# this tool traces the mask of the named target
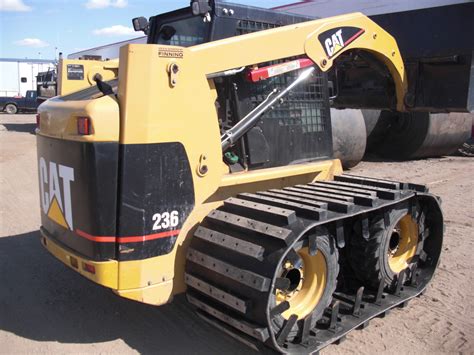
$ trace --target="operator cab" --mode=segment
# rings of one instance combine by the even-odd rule
[[[326,74],[316,71],[308,80],[297,87],[280,103],[276,105],[262,116],[260,122],[254,127],[236,144],[224,152],[224,160],[232,172],[273,167],[331,158],[332,154],[332,138],[329,109],[328,85]],[[311,18],[241,5],[215,1],[212,7],[200,7],[194,6],[151,17],[148,23],[134,27],[148,32],[148,43],[181,46],[186,47],[226,38],[310,20]],[[216,104],[221,132],[233,126],[262,102],[273,90],[282,91],[302,73],[298,70],[257,82],[252,82],[247,79],[248,70],[243,70],[231,76],[215,77],[213,81],[217,91],[218,97]],[[273,65],[298,59],[299,58],[287,58],[270,63],[258,63],[259,67]]]

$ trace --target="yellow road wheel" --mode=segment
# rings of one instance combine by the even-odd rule
[[[388,263],[392,272],[397,273],[397,274],[408,267],[416,253],[418,242],[418,228],[417,224],[413,219],[411,215],[405,214],[397,223],[391,234],[387,251],[388,259]]]
[[[393,285],[398,274],[409,267],[416,260],[415,256],[420,252],[422,246],[418,234],[424,227],[417,224],[421,213],[417,206],[413,214],[408,201],[395,206],[392,210],[388,211],[386,216],[382,215],[369,216],[369,233],[368,238],[364,237],[360,224],[351,238],[349,252],[349,261],[356,276],[365,285],[376,290],[382,280],[389,286]]]
[[[298,320],[289,336],[290,338],[296,336],[302,328],[303,320],[310,315],[312,316],[312,322],[315,324],[322,314],[325,308],[330,304],[336,285],[336,281],[339,269],[337,248],[332,237],[328,235],[317,235],[309,238],[315,238],[317,249],[316,253],[311,253],[308,244],[308,240],[297,243],[288,253],[287,257],[283,259],[282,265],[276,276],[281,279],[287,279],[287,283],[288,287],[275,288],[274,293],[273,307],[278,306],[287,301],[288,304],[287,309],[278,316],[273,319],[274,324],[276,328],[280,328],[291,316],[295,315]]]
[[[315,255],[310,255],[307,246],[297,251],[301,262],[296,267],[290,262],[286,262],[283,268],[284,270],[281,276],[290,279],[290,287],[286,290],[277,290],[276,298],[278,304],[284,301],[288,301],[290,306],[288,310],[282,313],[283,318],[288,319],[292,314],[296,314],[300,320],[304,318],[312,312],[320,301],[326,286],[327,276],[327,270],[326,259],[322,252]]]

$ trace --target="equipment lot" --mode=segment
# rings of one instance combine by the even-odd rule
[[[34,115],[10,115],[0,114],[0,353],[136,353],[248,353],[249,349],[206,324],[196,316],[183,297],[178,297],[173,304],[157,308],[122,299],[103,288],[90,283],[49,256],[39,243],[38,230],[40,224]],[[470,353],[474,352],[474,279],[473,275],[474,259],[471,252],[474,248],[473,212],[474,208],[474,159],[460,157],[441,158],[406,162],[363,162],[350,172],[354,174],[427,184],[431,191],[442,197],[446,227],[445,240],[440,266],[434,279],[423,296],[412,301],[404,312],[395,310],[389,315],[390,321],[376,318],[368,329],[351,333],[342,345],[328,347],[323,353],[421,353],[459,352]]]

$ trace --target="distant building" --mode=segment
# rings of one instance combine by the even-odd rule
[[[56,60],[38,59],[3,58],[0,58],[0,96],[11,96],[20,95],[25,96],[27,90],[36,90],[36,76],[39,72],[43,72],[55,69]]]

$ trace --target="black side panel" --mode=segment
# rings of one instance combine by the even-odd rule
[[[422,109],[434,112],[457,111],[469,111],[473,104],[469,102],[469,93],[474,86],[472,79],[472,68],[474,45],[474,2],[422,9],[414,11],[382,14],[370,18],[391,34],[396,39],[407,68],[408,82],[410,86],[406,104],[415,109]]]
[[[182,226],[194,206],[194,192],[192,176],[187,156],[182,143],[159,143],[157,144],[136,144],[120,146],[120,159],[121,163],[120,172],[118,231],[117,237],[119,244],[118,260],[134,260],[148,258],[169,253],[172,249]]]
[[[404,59],[410,60],[431,57],[442,57],[456,55],[470,55],[474,47],[474,3],[457,4],[449,6],[436,7],[404,12],[390,13],[372,16],[370,18],[389,33],[396,39],[402,55]]]
[[[56,139],[38,135],[37,144],[42,226],[58,242],[90,259],[97,260],[115,259],[116,206],[118,153],[118,143],[87,143]]]

